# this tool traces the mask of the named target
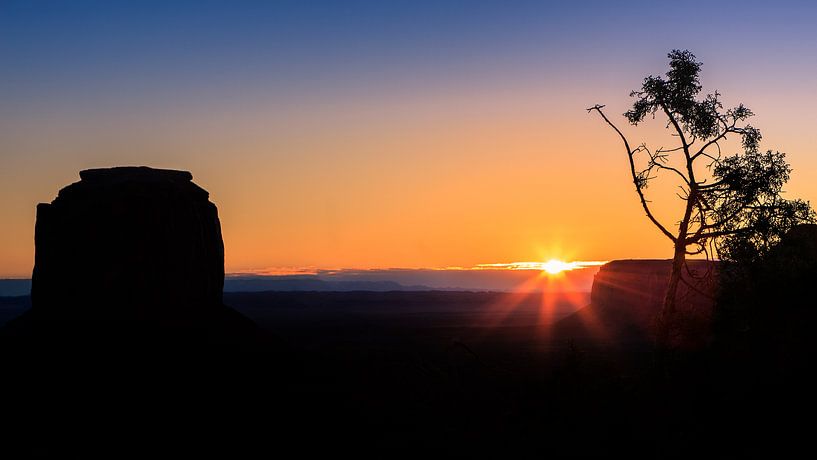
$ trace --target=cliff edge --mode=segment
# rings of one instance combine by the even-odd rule
[[[602,342],[620,344],[651,342],[654,337],[654,322],[662,304],[671,269],[671,260],[616,260],[603,265],[595,276],[592,288],[590,304],[556,324],[554,328],[554,337],[558,339]],[[711,337],[711,326],[717,282],[717,263],[701,260],[691,260],[687,262],[688,268],[684,274],[685,283],[680,283],[678,295],[678,322],[673,339],[674,345],[686,348],[698,348],[704,346]]]

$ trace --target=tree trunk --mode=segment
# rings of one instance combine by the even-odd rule
[[[656,335],[656,344],[659,350],[666,350],[669,346],[670,335],[676,312],[677,294],[686,254],[686,246],[684,241],[678,240],[675,245],[675,248],[670,275],[661,310],[658,317]]]

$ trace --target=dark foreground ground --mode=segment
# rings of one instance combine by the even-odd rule
[[[485,293],[302,293],[231,293],[224,301],[258,323],[265,339],[252,349],[163,349],[159,346],[104,355],[108,361],[86,359],[77,350],[26,355],[24,350],[4,350],[6,412],[2,448],[17,454],[99,453],[114,456],[137,451],[149,455],[198,454],[279,456],[354,453],[388,457],[411,452],[424,455],[583,456],[627,455],[657,457],[713,455],[780,454],[810,446],[814,435],[812,384],[767,367],[734,368],[708,350],[674,355],[669,365],[657,367],[649,343],[632,337],[573,337],[560,330],[560,319],[588,301],[586,293],[548,297]],[[27,298],[0,300],[0,312],[5,318],[26,307]]]

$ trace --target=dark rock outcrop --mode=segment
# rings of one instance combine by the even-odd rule
[[[0,452],[12,457],[35,454],[75,456],[82,452],[167,452],[165,444],[181,452],[241,449],[239,434],[248,430],[249,412],[263,402],[261,387],[276,393],[268,369],[281,369],[281,361],[252,322],[222,303],[224,251],[217,211],[207,192],[191,182],[191,173],[138,167],[81,171],[81,180],[63,189],[52,203],[38,205],[35,241],[36,251],[30,310],[7,324],[0,333],[0,358],[5,376],[0,381],[4,414],[0,426],[5,442]],[[275,363],[277,367],[261,366],[258,362]]]
[[[83,170],[80,181],[63,188],[52,203],[38,205],[35,235],[35,266],[32,279],[32,309],[10,325],[17,333],[28,334],[44,328],[82,328],[84,336],[104,333],[117,337],[125,331],[141,340],[157,334],[179,336],[180,331],[201,335],[204,339],[227,340],[245,336],[252,323],[221,303],[224,278],[224,249],[216,206],[208,200],[209,193],[193,183],[190,172],[136,167]]]
[[[656,317],[661,308],[671,269],[671,260],[615,260],[604,265],[595,276],[591,294],[591,304],[558,323],[555,328],[555,335],[560,338],[594,339],[611,343],[652,342]],[[688,262],[689,269],[683,277],[693,288],[683,283],[679,286],[677,322],[673,340],[676,345],[686,348],[699,348],[709,340],[716,287],[717,267],[713,262],[694,260]]]
[[[763,369],[765,379],[770,375],[781,378],[784,371],[793,375],[813,374],[813,360],[817,347],[813,331],[817,316],[814,287],[817,276],[817,224],[804,224],[793,227],[769,253],[748,262],[726,264],[724,268],[715,325],[717,336],[715,347],[729,365],[740,365],[750,372],[757,374]],[[774,372],[767,372],[772,367],[776,368]]]

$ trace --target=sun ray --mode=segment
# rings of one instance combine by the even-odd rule
[[[550,259],[544,262],[519,262],[505,263],[479,264],[473,268],[479,270],[495,269],[518,270],[539,270],[553,275],[568,271],[604,265],[608,261],[577,261],[567,262],[557,259]]]

